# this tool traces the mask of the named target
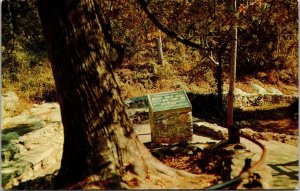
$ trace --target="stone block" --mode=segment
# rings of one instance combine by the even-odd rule
[[[192,140],[193,131],[191,105],[189,99],[184,91],[177,91],[173,92],[165,92],[156,94],[152,94],[148,96],[149,104],[150,108],[149,110],[151,134],[151,138],[154,143],[163,144],[170,144],[183,142],[187,142]]]

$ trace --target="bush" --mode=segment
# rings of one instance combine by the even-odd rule
[[[9,91],[15,91],[19,95],[21,99],[23,99],[27,102],[37,102],[48,101],[46,102],[52,101],[56,101],[56,90],[51,68],[49,62],[47,60],[38,63],[36,66],[27,67],[23,69],[19,69],[19,72],[10,73],[8,68],[3,68],[3,79],[2,83],[4,92]]]

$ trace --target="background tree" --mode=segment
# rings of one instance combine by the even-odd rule
[[[1,60],[2,68],[2,85],[3,91],[15,91],[21,99],[27,102],[54,101],[56,100],[56,95],[54,82],[50,65],[47,61],[46,46],[42,33],[42,30],[36,6],[34,0],[28,0],[24,1],[20,0],[5,0],[1,2],[2,9],[2,24],[1,31],[2,29],[1,38],[2,42],[1,47],[2,55]]]
[[[37,65],[40,59],[46,55],[42,54],[47,50],[45,44],[43,40],[41,28],[35,26],[39,21],[37,11],[34,6],[34,1],[22,1],[16,0],[18,1],[5,0],[2,4],[2,32],[3,36],[2,39],[3,65],[4,69],[9,68],[11,73],[15,73],[21,70],[28,67],[28,65]],[[38,55],[35,57],[29,55],[34,52]]]
[[[234,95],[235,86],[236,74],[237,53],[238,30],[238,27],[236,23],[234,23],[234,25],[231,30],[231,56],[229,80],[229,87],[227,103],[227,114],[226,125],[228,129],[228,135],[229,139],[228,141],[232,143],[236,143],[239,142],[239,138],[239,134],[233,129],[233,120]],[[233,12],[232,13],[232,17],[236,17],[237,4],[237,0],[232,0],[232,4],[231,4]],[[234,141],[237,140],[238,140],[238,141]]]
[[[163,54],[162,43],[161,34],[159,34],[159,36],[157,38],[157,47],[158,61],[159,64],[163,64]]]
[[[189,46],[195,47],[203,51],[214,50],[218,50],[219,63],[213,59],[212,54],[209,58],[218,65],[217,73],[218,83],[218,105],[221,110],[222,106],[222,75],[219,74],[222,72],[222,54],[230,39],[231,51],[226,57],[230,57],[229,72],[229,86],[227,104],[227,113],[226,126],[229,128],[233,125],[234,95],[236,75],[236,69],[237,63],[242,67],[245,62],[251,67],[255,67],[257,62],[261,65],[266,65],[263,63],[269,63],[276,64],[275,60],[280,58],[277,47],[277,55],[269,60],[265,57],[261,55],[260,51],[265,53],[274,51],[274,46],[262,39],[258,41],[250,37],[254,36],[259,38],[258,33],[253,34],[253,30],[260,30],[256,24],[256,22],[265,22],[259,25],[267,31],[266,26],[272,27],[267,24],[271,16],[273,6],[281,7],[282,12],[279,17],[279,23],[282,23],[282,18],[287,17],[286,10],[290,8],[287,4],[271,1],[236,1],[232,0],[230,4],[223,1],[200,1],[175,1],[163,3],[160,1],[153,1],[137,0],[154,24],[171,37]],[[239,39],[243,52],[239,57],[237,53],[238,47],[238,31],[240,27],[249,31],[243,34],[243,38]],[[239,136],[233,131],[229,130],[229,141],[233,142],[235,136]],[[259,48],[263,47],[270,51],[262,51],[260,48],[257,52],[257,42],[261,43]],[[167,12],[161,4],[169,5]],[[243,39],[252,39],[243,45]],[[250,50],[252,43],[256,48],[256,50]],[[279,40],[281,35],[275,35]],[[219,47],[216,43],[221,41]],[[238,76],[243,76],[243,72]],[[247,54],[253,57],[245,56]],[[239,10],[236,9],[239,5]],[[268,40],[273,39],[269,37]],[[294,16],[290,17],[295,19]],[[228,35],[229,31],[231,35]],[[281,29],[281,27],[276,28]]]
[[[189,176],[196,179],[197,176],[169,168],[156,160],[139,140],[128,120],[123,102],[120,97],[120,92],[112,70],[111,61],[108,57],[109,40],[105,38],[105,25],[98,16],[103,12],[97,1],[87,0],[68,0],[64,1],[56,0],[38,0],[38,6],[48,50],[58,94],[58,98],[61,109],[64,129],[64,143],[62,163],[56,182],[56,188],[72,185],[84,179],[91,184],[97,184],[104,188],[126,188],[133,187],[150,188],[161,187],[161,185],[155,185],[155,179],[161,178],[166,181],[170,181],[172,188],[196,186],[201,189],[201,184],[197,183],[191,185],[187,179],[181,177]]]
[[[222,98],[222,80],[228,81],[230,57],[230,27],[236,21],[239,26],[238,54],[237,65],[237,81],[242,82],[253,78],[279,87],[285,84],[296,84],[298,80],[297,49],[298,36],[297,27],[297,1],[252,1],[248,0],[238,1],[239,18],[232,18],[230,5],[229,1],[197,1],[191,0],[179,1],[156,1],[146,1],[148,8],[163,26],[185,41],[191,41],[204,47],[217,48],[211,51],[219,65],[215,65],[207,59],[210,51],[184,47],[164,34],[162,36],[164,44],[165,59],[166,63],[175,63],[176,67],[178,62],[187,62],[187,57],[193,68],[185,72],[188,76],[188,84],[205,86],[206,82],[210,84],[209,92],[214,93],[218,90],[219,97]],[[2,52],[3,88],[19,92],[29,100],[40,101],[46,100],[51,101],[55,100],[54,86],[52,76],[48,75],[51,69],[45,55],[45,44],[42,37],[40,23],[38,19],[34,0],[21,1],[4,0],[2,4]],[[154,59],[157,55],[156,47],[157,29],[140,6],[139,8],[136,0],[117,0],[115,1],[101,1],[105,17],[104,21],[112,36],[110,56],[115,66],[121,69],[116,71],[123,78],[121,84],[128,90],[132,83],[140,83],[143,92],[161,85],[155,81],[162,79],[156,74],[150,73],[155,66]],[[140,64],[147,64],[151,78],[151,82],[146,81],[126,80],[124,69],[135,70],[140,70]],[[10,25],[14,19],[15,36],[11,34]],[[202,92],[201,87],[194,91],[194,86],[185,90],[196,92]],[[125,97],[136,96],[122,90]],[[15,7],[14,14],[9,14],[10,7]],[[211,78],[214,72],[218,83]],[[218,104],[220,109],[223,101],[219,99]],[[116,57],[117,53],[124,52],[122,56]],[[123,66],[120,68],[120,64],[123,59]],[[39,75],[38,80],[34,79]]]
[[[253,5],[244,3],[239,5],[240,18],[239,21],[239,50],[237,66],[238,71],[237,76],[238,79],[242,79],[246,76],[253,75],[265,82],[273,84],[277,84],[281,81],[289,83],[297,83],[298,79],[298,73],[296,70],[297,66],[297,62],[290,62],[294,59],[289,59],[292,57],[296,58],[294,51],[297,51],[298,33],[297,24],[298,20],[297,1],[255,1]],[[263,72],[267,72],[269,77],[257,75]],[[291,78],[287,78],[287,75],[283,71],[287,72],[289,76],[294,76]],[[282,73],[277,76],[278,73]]]
[[[157,27],[170,37],[188,46],[198,49],[204,57],[209,58],[211,51],[217,52],[218,63],[216,72],[218,99],[217,107],[222,110],[223,99],[222,78],[222,55],[229,41],[226,37],[228,35],[226,31],[228,26],[219,18],[223,18],[219,14],[223,15],[222,9],[216,11],[218,8],[216,2],[210,1],[190,1],[186,0],[182,1],[152,1],[138,0],[140,5],[147,15]]]
[[[238,25],[238,31],[239,35],[238,44],[237,67],[238,72],[237,74],[238,80],[243,80],[248,74],[255,75],[260,71],[277,70],[284,65],[292,65],[291,69],[285,68],[293,76],[297,76],[296,67],[297,63],[288,61],[287,52],[278,55],[278,46],[281,45],[284,50],[291,50],[297,43],[297,26],[294,21],[297,21],[297,5],[296,1],[291,2],[281,1],[237,1],[237,12],[235,17],[232,16],[233,9],[231,5],[228,1],[195,1],[191,0],[179,1],[152,1],[138,0],[139,3],[146,12],[151,20],[163,31],[169,36],[176,39],[188,46],[199,48],[200,52],[208,57],[210,49],[217,55],[219,65],[217,75],[221,71],[223,66],[225,73],[229,73],[230,67],[229,65],[231,52],[229,46],[231,38],[230,31],[233,26]],[[221,96],[221,79],[223,78],[218,77],[218,92]],[[283,46],[283,41],[289,42]],[[285,41],[281,38],[285,36]],[[281,76],[285,78],[286,74]],[[273,71],[270,76],[274,75]]]

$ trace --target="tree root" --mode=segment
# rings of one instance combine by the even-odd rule
[[[202,189],[211,186],[216,179],[215,175],[206,175],[208,174],[199,175],[193,174],[185,171],[172,168],[164,164],[153,156],[150,152],[142,143],[138,141],[134,141],[135,137],[131,139],[131,148],[135,148],[134,153],[131,149],[131,152],[124,152],[127,153],[132,153],[128,156],[124,157],[131,160],[127,160],[128,165],[122,177],[122,187],[126,189],[193,189]],[[139,153],[136,156],[135,153]]]
[[[119,149],[121,169],[122,174],[110,177],[109,179],[104,180],[100,173],[96,175],[91,175],[84,180],[68,188],[71,189],[202,189],[211,186],[217,179],[215,175],[209,175],[205,174],[199,175],[193,174],[185,171],[172,168],[164,164],[153,156],[149,150],[137,139],[137,136],[133,135],[125,141]]]

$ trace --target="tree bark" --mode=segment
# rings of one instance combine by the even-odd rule
[[[108,44],[105,39],[102,27],[96,14],[95,5],[93,1],[89,0],[81,1],[75,0],[71,1],[49,0],[38,0],[39,12],[48,49],[49,57],[51,62],[61,108],[62,116],[62,120],[64,127],[64,147],[61,168],[58,175],[57,182],[57,187],[70,185],[92,174],[100,174],[102,179],[107,179],[111,178],[117,181],[122,175],[121,167],[130,161],[126,158],[125,153],[138,142],[132,128],[129,123],[124,104],[120,97],[120,92],[111,68],[111,64],[108,57]],[[129,139],[134,141],[133,145],[128,145]],[[140,156],[135,156],[138,161]]]
[[[39,0],[37,4],[55,80],[64,128],[64,140],[63,155],[60,169],[56,179],[55,188],[87,188],[84,186],[74,187],[74,183],[81,183],[83,179],[89,182],[103,182],[105,189],[124,188],[158,188],[165,187],[154,180],[166,180],[176,188],[191,186],[186,180],[180,182],[178,177],[189,176],[194,180],[197,176],[167,167],[154,158],[144,145],[139,141],[130,124],[125,110],[125,106],[120,97],[120,92],[112,70],[111,62],[108,56],[108,48],[109,44],[104,34],[105,26],[98,17],[101,9],[94,0]],[[198,189],[202,186],[194,183]],[[152,174],[155,178],[149,179]]]

